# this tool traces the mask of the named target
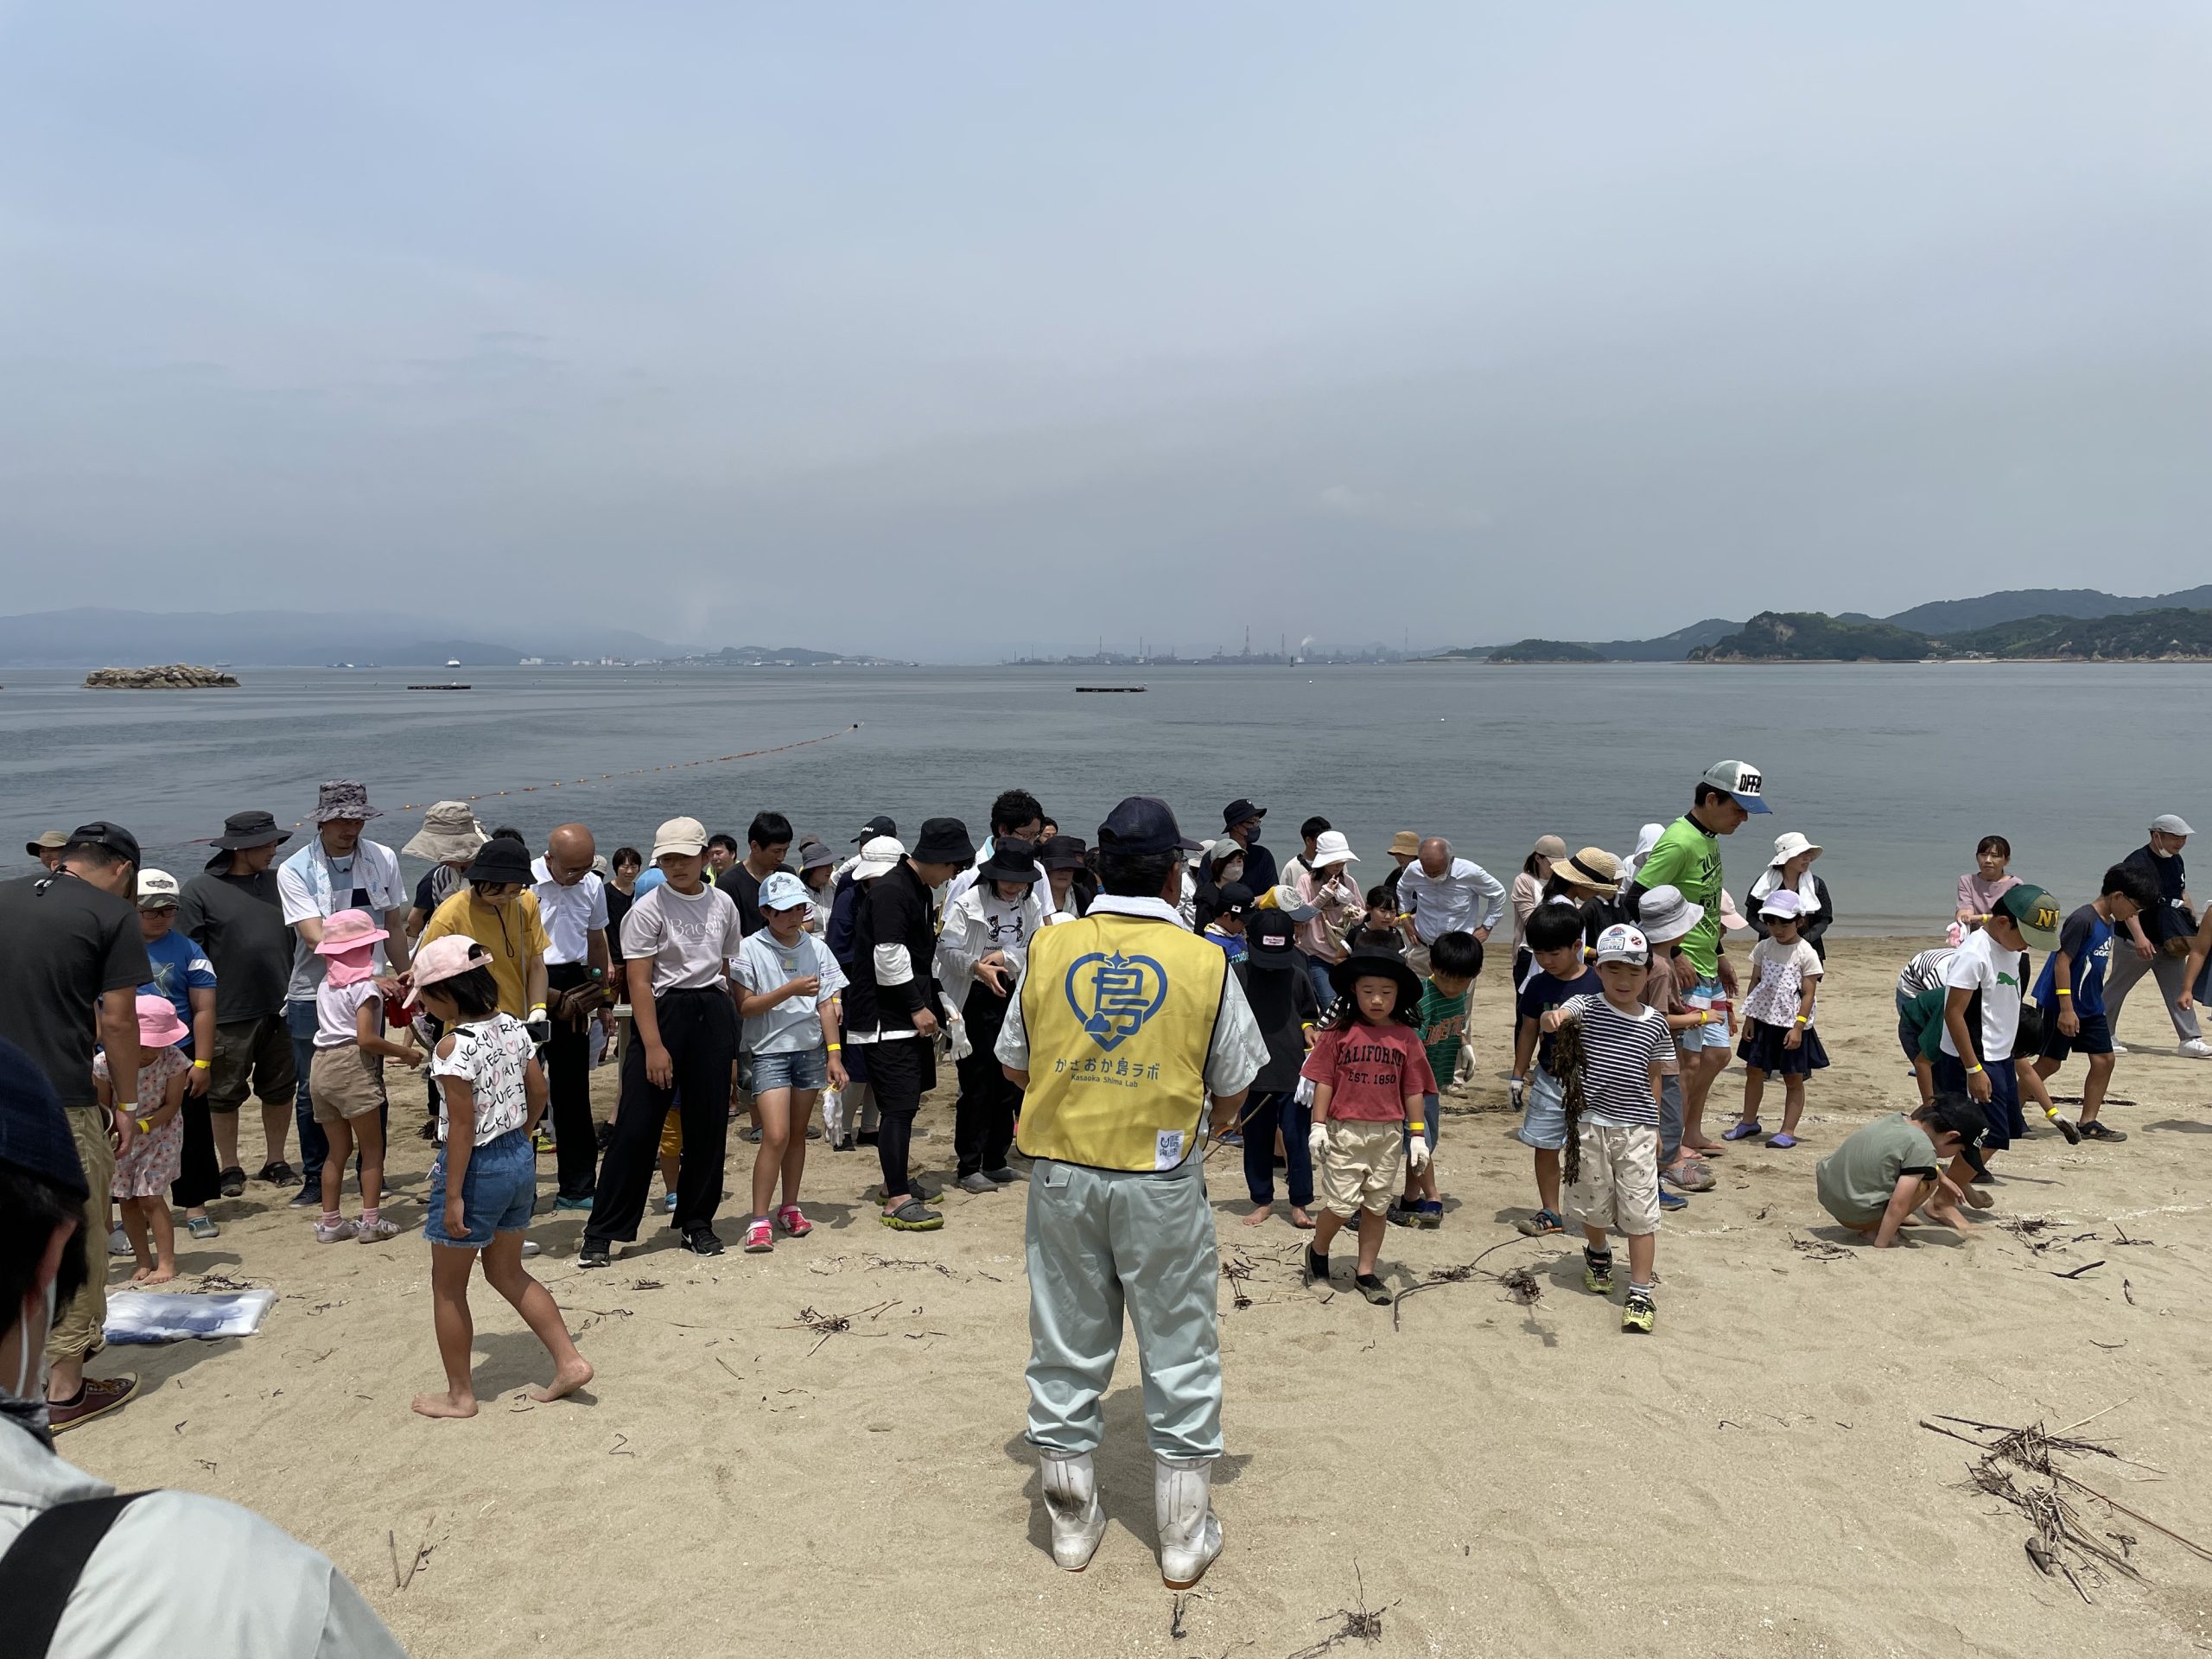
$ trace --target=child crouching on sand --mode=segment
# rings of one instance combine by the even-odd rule
[[[1965,1094],[1939,1094],[1910,1115],[1891,1114],[1858,1129],[1816,1166],[1816,1191],[1822,1207],[1839,1223],[1884,1249],[1895,1244],[1900,1229],[1924,1207],[1930,1217],[1965,1233],[1970,1226],[1958,1205],[1963,1193],[1942,1171],[1947,1163],[1961,1158],[1980,1173],[1974,1150],[1988,1127],[1982,1106]]]
[[[1645,937],[1637,927],[1616,923],[1600,933],[1595,955],[1599,994],[1578,993],[1541,1020],[1544,1033],[1555,1036],[1571,1026],[1573,1036],[1560,1044],[1561,1068],[1568,1074],[1567,1174],[1568,1212],[1585,1231],[1586,1288],[1608,1297],[1613,1286],[1613,1259],[1607,1234],[1616,1225],[1628,1239],[1630,1281],[1621,1315],[1624,1332],[1649,1333],[1656,1324],[1656,1236],[1659,1228],[1658,1156],[1664,1052],[1673,1042],[1667,1019],[1641,1001],[1651,954]]]
[[[1401,1168],[1409,1160],[1416,1172],[1429,1160],[1423,1102],[1438,1092],[1415,1025],[1422,999],[1422,982],[1402,957],[1377,953],[1351,956],[1329,969],[1335,1001],[1320,1026],[1300,1075],[1314,1084],[1308,1147],[1319,1174],[1323,1207],[1305,1265],[1311,1282],[1328,1281],[1328,1244],[1346,1223],[1357,1217],[1357,1286],[1371,1304],[1389,1305],[1393,1295],[1375,1271],[1388,1211],[1399,1191]]]
[[[439,1150],[431,1170],[425,1236],[432,1244],[432,1285],[436,1338],[448,1385],[446,1392],[416,1395],[412,1409],[429,1417],[470,1417],[478,1410],[470,1374],[473,1328],[467,1298],[470,1273],[480,1251],[486,1279],[518,1312],[556,1363],[552,1383],[528,1391],[541,1402],[566,1395],[590,1381],[594,1370],[576,1351],[551,1295],[522,1266],[523,1232],[536,1204],[535,1160],[530,1138],[548,1103],[548,1087],[523,1023],[501,1012],[489,953],[467,936],[451,935],[425,944],[415,957],[411,983],[423,1007],[447,1027],[430,1065],[440,1089]]]

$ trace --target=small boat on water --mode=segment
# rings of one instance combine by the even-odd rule
[[[1073,688],[1077,694],[1134,694],[1145,692],[1147,689],[1145,685],[1079,686]]]
[[[469,683],[444,682],[435,683],[411,683],[406,688],[411,690],[455,691],[463,691],[474,689]]]

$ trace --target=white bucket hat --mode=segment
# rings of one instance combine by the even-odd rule
[[[1320,832],[1316,837],[1314,855],[1310,868],[1319,868],[1337,864],[1359,861],[1344,833],[1332,830]]]
[[[1769,868],[1777,868],[1800,855],[1810,853],[1816,861],[1824,849],[1799,832],[1786,832],[1777,838],[1774,851]]]
[[[887,874],[906,855],[906,849],[902,842],[894,836],[882,836],[870,839],[861,846],[859,860],[851,868],[855,880],[869,880]]]

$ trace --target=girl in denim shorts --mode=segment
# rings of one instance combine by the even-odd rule
[[[552,1383],[528,1391],[541,1402],[571,1393],[592,1379],[593,1369],[575,1350],[554,1299],[522,1266],[523,1233],[536,1204],[535,1160],[530,1137],[547,1104],[548,1087],[524,1025],[500,1011],[488,952],[467,936],[451,935],[425,944],[416,956],[410,978],[417,1001],[445,1029],[429,1067],[439,1090],[439,1149],[431,1171],[424,1236],[431,1242],[435,1327],[448,1387],[415,1397],[413,1409],[429,1417],[470,1417],[478,1410],[470,1371],[473,1329],[467,1292],[473,1268],[480,1254],[486,1281],[512,1305],[546,1347],[556,1366]]]
[[[740,1063],[760,1112],[762,1134],[752,1177],[753,1214],[742,1245],[749,1254],[770,1251],[777,1228],[796,1238],[812,1230],[798,1202],[806,1153],[808,1121],[824,1085],[842,1090],[849,1081],[841,1061],[836,995],[848,982],[836,959],[818,938],[804,931],[812,910],[811,896],[798,876],[779,870],[762,880],[758,904],[767,926],[746,937],[732,963],[733,982],[743,1021]],[[785,1202],[770,1213],[779,1178]]]

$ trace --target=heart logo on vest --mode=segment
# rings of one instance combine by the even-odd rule
[[[1093,952],[1078,958],[1069,968],[1065,982],[1065,994],[1084,1031],[1109,1052],[1137,1033],[1164,1006],[1169,982],[1160,963],[1147,957]]]

